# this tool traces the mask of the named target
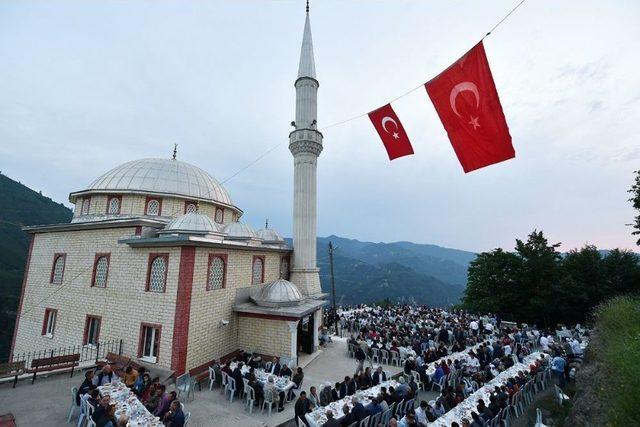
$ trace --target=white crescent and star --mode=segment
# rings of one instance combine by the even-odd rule
[[[395,126],[397,130],[399,127],[397,123],[392,117],[386,116],[381,120],[381,125],[384,131],[392,135],[395,140],[399,139],[399,135],[397,131],[392,133],[386,128],[387,122],[392,122]]]
[[[450,93],[450,104],[453,111],[457,116],[462,117],[457,110],[456,105],[456,99],[459,94],[464,91],[469,91],[473,93],[475,97],[476,103],[476,108],[480,107],[479,106],[480,95],[477,87],[474,83],[469,81],[465,81],[457,84],[454,86]],[[467,124],[472,125],[475,131],[480,125],[478,121],[479,117],[470,116],[470,120]]]

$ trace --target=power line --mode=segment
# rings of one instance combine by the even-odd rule
[[[253,161],[237,171],[220,183],[223,184],[227,182],[246,170],[258,162],[267,155],[279,147],[284,144],[284,141],[267,150]],[[527,0],[520,0],[515,6],[482,37],[481,41],[490,35],[504,22]],[[347,123],[365,116],[371,111],[368,111],[331,124],[318,129],[321,131]],[[421,84],[396,97],[386,103],[388,104],[394,102],[406,96],[423,87],[424,83]]]

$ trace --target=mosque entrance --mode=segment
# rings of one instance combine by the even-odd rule
[[[314,315],[312,314],[304,317],[298,322],[297,343],[298,352],[302,351],[303,352],[308,354],[312,354],[314,349]]]

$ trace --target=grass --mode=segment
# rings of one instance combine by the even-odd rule
[[[607,385],[602,391],[602,397],[605,401],[604,407],[608,409],[608,421],[611,426],[625,426],[636,425],[640,417],[640,296],[620,296],[607,301],[602,304],[596,309],[595,316],[596,322],[595,327],[598,332],[598,341],[593,349],[596,356],[606,368]]]

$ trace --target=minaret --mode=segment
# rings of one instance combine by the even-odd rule
[[[322,150],[322,135],[317,129],[317,92],[319,84],[316,78],[309,13],[309,7],[307,2],[305,23],[297,78],[295,82],[296,94],[296,120],[291,124],[296,128],[289,136],[289,148],[294,158],[294,196],[293,219],[293,244],[294,254],[290,277],[291,282],[295,283],[307,296],[321,293],[319,270],[316,263],[317,196],[316,191],[317,159]]]

